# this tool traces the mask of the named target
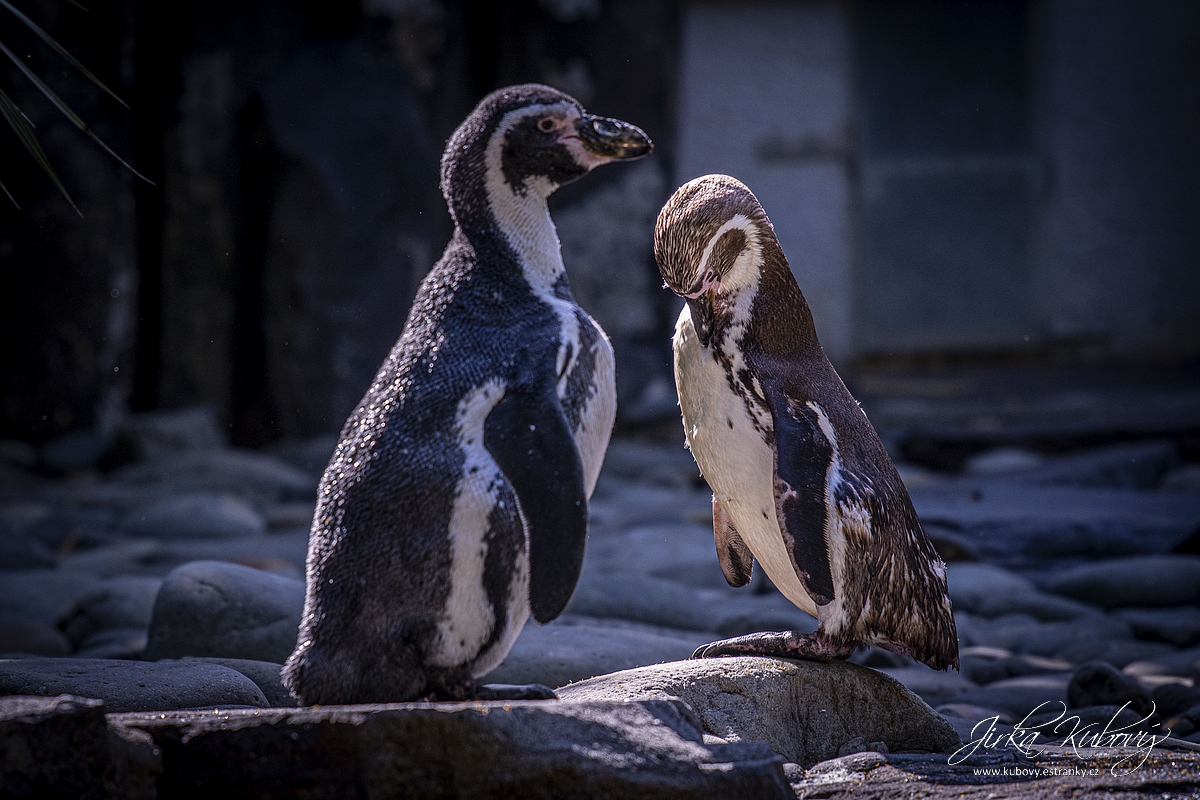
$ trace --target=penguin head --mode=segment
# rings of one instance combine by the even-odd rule
[[[666,286],[687,300],[701,345],[707,347],[720,310],[732,311],[735,305],[748,305],[758,284],[762,246],[774,239],[773,228],[758,200],[744,184],[727,175],[708,175],[691,181],[679,188],[663,207],[657,219],[654,238],[655,257]]]
[[[538,83],[503,88],[485,97],[452,135],[442,159],[442,190],[457,223],[479,210],[484,197],[509,194],[518,199],[533,196],[543,199],[559,187],[579,178],[597,166],[616,160],[633,160],[649,154],[654,146],[644,132],[630,123],[588,114],[573,97]]]

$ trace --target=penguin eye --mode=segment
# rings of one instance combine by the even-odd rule
[[[543,132],[550,132],[554,130],[555,126],[555,121],[549,117],[539,120],[537,127]]]

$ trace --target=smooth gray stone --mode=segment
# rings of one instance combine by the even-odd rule
[[[1046,588],[1051,592],[1083,601],[1108,609],[1130,606],[1143,607],[1161,607],[1187,605],[1200,605],[1200,556],[1188,555],[1144,555],[1117,559],[1079,566],[1056,574],[1047,583]]]
[[[957,672],[951,671],[942,672],[933,670],[923,665],[910,666],[912,667],[894,668],[883,667],[878,669],[901,683],[910,691],[919,696],[928,704],[935,706],[951,701],[960,694],[975,688],[975,684]]]
[[[1200,527],[1200,496],[1114,489],[1029,486],[994,480],[978,480],[912,489],[911,498],[922,521],[952,527],[975,540],[983,557],[1009,563],[1041,565],[1048,558],[1104,558],[1151,552],[1165,552]]]
[[[206,797],[302,797],[318,788],[321,797],[397,797],[662,798],[709,800],[738,797],[789,800],[794,797],[782,772],[783,760],[761,741],[705,745],[691,710],[676,698],[641,703],[518,701],[460,704],[358,705],[314,708],[176,712],[164,715],[131,714],[108,717],[113,730],[127,737],[148,736],[163,754],[162,769],[155,782],[160,797],[195,796],[198,784]]]
[[[147,631],[143,628],[111,628],[96,632],[81,642],[74,655],[77,658],[139,659],[144,652],[147,642]]]
[[[1103,615],[1103,610],[1095,606],[1036,590],[1026,591],[1002,591],[987,595],[974,607],[973,612],[985,617],[993,617],[1011,613],[1023,613],[1045,622],[1074,620],[1091,615]]]
[[[94,575],[63,569],[53,570],[34,570],[14,572],[0,572],[0,620],[31,621],[54,625],[75,602],[103,585],[103,581]]]
[[[77,798],[81,800],[99,800],[113,796],[109,792],[114,775],[113,761],[103,701],[61,694],[53,697],[0,696],[0,794],[7,798]]]
[[[1005,477],[1010,481],[1044,486],[1105,487],[1133,489],[1152,489],[1157,486],[1162,476],[1179,462],[1179,453],[1174,443],[1168,440],[1159,440],[1120,444],[1044,459],[1041,464]]]
[[[117,435],[128,441],[133,447],[140,461],[148,461],[179,452],[191,450],[210,450],[224,447],[227,443],[219,424],[214,409],[208,406],[199,406],[176,410],[160,410],[136,413],[126,415],[118,429]]]
[[[199,491],[226,492],[252,498],[278,500],[285,499],[306,500],[314,497],[318,479],[283,460],[264,453],[236,448],[186,451],[168,455],[143,463],[121,468],[114,476],[115,482],[133,487],[170,487],[174,491]]]
[[[634,526],[684,522],[711,525],[711,492],[698,489],[669,488],[625,481],[614,477],[602,475],[589,505],[590,534],[588,538],[605,536]]]
[[[1123,668],[1134,661],[1152,661],[1160,664],[1174,662],[1177,651],[1169,645],[1128,639],[1094,640],[1082,639],[1069,645],[1058,652],[1055,657],[1077,664],[1092,660],[1102,661]]]
[[[55,659],[27,659],[0,661],[0,695],[31,695],[50,696],[69,694],[103,700],[107,711],[149,711],[225,705],[248,705],[258,707],[267,705],[266,698],[251,680],[237,671],[217,665],[180,662],[156,663],[101,659],[59,658]]]
[[[709,631],[726,637],[764,630],[798,630],[808,632],[816,630],[816,620],[793,606],[781,595],[732,594],[723,590],[699,589],[648,576],[632,574],[585,575],[581,579],[566,609],[568,613],[604,618],[608,617],[632,620],[671,628]]]
[[[1162,478],[1159,488],[1163,491],[1193,494],[1200,494],[1200,464],[1187,464],[1168,471]]]
[[[1195,706],[1200,706],[1200,686],[1188,686],[1176,683],[1167,683],[1156,687],[1149,693],[1156,706],[1158,712],[1165,718],[1179,714]]]
[[[40,462],[44,468],[56,473],[89,470],[94,469],[99,461],[109,450],[112,442],[106,437],[91,431],[72,431],[56,437],[46,442],[40,449]]]
[[[1071,675],[1063,673],[1026,676],[1005,679],[967,691],[954,697],[953,702],[997,709],[1005,712],[1018,721],[1023,719],[1042,703],[1048,703],[1044,708],[1060,709],[1059,703],[1066,703],[1066,688]]]
[[[154,602],[162,583],[160,579],[152,577],[125,576],[108,579],[98,588],[77,600],[58,621],[58,626],[71,640],[76,647],[81,646],[84,641],[100,631],[115,628],[149,628]]]
[[[1163,641],[1181,648],[1200,644],[1200,606],[1183,606],[1174,608],[1154,609],[1119,609],[1112,613],[1130,624],[1134,637],[1156,641]]]
[[[101,576],[134,575],[162,577],[175,568],[192,561],[213,560],[240,564],[299,579],[303,578],[308,535],[307,530],[274,533],[252,538],[228,540],[198,540],[169,542],[149,539],[129,540],[72,554],[62,559],[61,568]]]
[[[54,567],[54,559],[50,549],[36,537],[26,532],[24,528],[0,516],[0,571],[12,571]]]
[[[1044,739],[1051,741],[1063,739],[1075,731],[1083,732],[1090,725],[1089,733],[1097,733],[1107,727],[1110,732],[1128,733],[1141,730],[1148,731],[1156,729],[1161,720],[1158,714],[1149,715],[1136,712],[1129,707],[1123,708],[1119,705],[1099,705],[1086,707],[1070,708],[1064,713],[1059,709],[1029,718],[1024,727],[1038,729]]]
[[[637,440],[615,438],[611,441],[606,452],[603,469],[607,475],[629,481],[683,488],[692,488],[701,485],[702,478],[694,459],[682,444],[668,445]]]
[[[568,616],[544,626],[528,622],[503,662],[485,677],[487,682],[517,684],[540,683],[554,688],[600,675],[652,664],[689,658],[698,647],[711,641],[711,637],[692,631],[672,631],[627,623]]]
[[[1146,716],[1152,712],[1154,704],[1148,692],[1142,688],[1136,679],[1123,673],[1110,664],[1103,662],[1088,662],[1080,666],[1071,677],[1067,687],[1068,705],[1073,708],[1082,708],[1092,706],[1119,706],[1128,702],[1131,709],[1140,716]]]
[[[701,720],[704,731],[729,742],[762,739],[787,760],[807,766],[836,756],[845,744],[860,736],[863,742],[883,742],[891,752],[940,751],[960,742],[952,727],[919,698],[882,672],[836,660],[825,663],[753,657],[734,657],[673,662],[606,675],[560,688],[556,692],[563,702],[636,700],[675,697],[685,700]]]
[[[1065,652],[1071,651],[1080,644],[1090,647],[1100,642],[1131,638],[1131,632],[1128,624],[1117,618],[1100,614],[1059,622],[1043,623],[1015,638],[1012,648],[1016,652],[1048,657],[1056,657]]]
[[[1012,677],[1060,672],[1070,672],[1074,666],[1065,660],[1049,658],[1027,654],[1012,654],[1004,650],[988,653],[993,648],[973,647],[960,651],[960,666],[963,676],[977,684],[984,685]]]
[[[964,611],[974,614],[993,597],[1037,593],[1036,587],[1026,578],[996,565],[979,562],[955,562],[946,565],[948,592],[955,611]]]
[[[1044,456],[1022,448],[1012,447],[998,447],[976,453],[966,459],[963,465],[963,471],[970,475],[1007,476],[1013,473],[1024,473],[1042,465],[1046,460]]]
[[[614,533],[590,537],[584,563],[583,576],[638,573],[699,588],[712,588],[724,590],[733,595],[742,593],[730,588],[721,572],[716,555],[711,522],[672,522],[650,525],[637,525]]]
[[[196,561],[179,567],[167,575],[155,603],[145,655],[146,660],[192,656],[241,658],[282,663],[294,649],[304,600],[305,582],[238,565],[214,561]]]
[[[121,533],[132,536],[175,540],[184,539],[232,539],[257,536],[266,532],[266,524],[262,516],[247,502],[235,496],[210,492],[190,492],[185,494],[169,496],[131,509],[125,516],[120,525]]]
[[[70,640],[56,628],[43,622],[18,620],[0,620],[0,653],[41,655],[42,656],[66,656],[71,654],[73,648]]]
[[[248,659],[197,657],[188,657],[183,661],[215,664],[236,670],[252,680],[264,694],[271,707],[298,707],[298,702],[283,685],[281,681],[282,664]]]

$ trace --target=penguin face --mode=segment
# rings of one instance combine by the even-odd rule
[[[758,284],[760,241],[772,229],[756,197],[742,184],[729,176],[709,175],[692,181],[680,188],[665,205],[657,219],[654,243],[656,261],[667,287],[687,300],[700,343],[706,348],[715,328],[739,306],[744,304]]]
[[[480,184],[504,184],[508,192],[520,198],[532,193],[544,198],[561,186],[579,178],[597,166],[615,160],[632,160],[649,154],[654,146],[644,132],[629,123],[587,114],[575,99],[550,87],[530,84],[499,90],[484,98],[450,139],[442,163],[442,188],[457,219],[461,211],[469,211]]]

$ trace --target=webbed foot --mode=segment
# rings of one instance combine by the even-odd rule
[[[854,646],[834,642],[817,633],[803,633],[795,631],[755,633],[717,641],[700,647],[693,654],[692,658],[709,658],[725,656],[760,656],[823,661],[846,658],[854,652]]]

